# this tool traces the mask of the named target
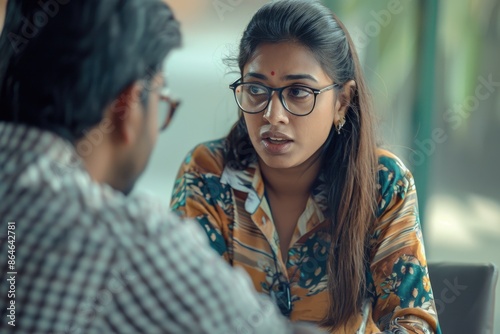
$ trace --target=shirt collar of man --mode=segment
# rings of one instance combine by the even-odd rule
[[[20,124],[0,122],[0,161],[2,161],[2,168],[4,173],[15,173],[26,168],[31,168],[34,170],[46,170],[47,167],[55,174],[59,176],[72,172],[85,170],[83,162],[73,146],[70,142],[51,132]],[[20,157],[19,159],[12,159],[13,156]],[[24,174],[35,176],[36,173],[30,174]]]

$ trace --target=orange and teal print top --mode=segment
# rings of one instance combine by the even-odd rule
[[[250,276],[257,291],[266,294],[276,289],[280,282],[286,282],[290,288],[292,310],[289,317],[293,321],[319,322],[325,317],[329,303],[335,303],[334,297],[330,298],[327,289],[327,263],[331,240],[328,230],[330,222],[327,218],[326,194],[320,177],[308,200],[306,207],[296,224],[286,263],[281,255],[278,236],[265,194],[265,186],[257,161],[244,170],[235,170],[224,164],[225,140],[221,139],[199,145],[188,154],[180,169],[175,183],[171,205],[172,209],[182,216],[196,220],[204,229],[212,247],[232,266],[243,268]],[[406,330],[411,333],[440,333],[431,286],[429,279],[418,211],[417,196],[412,175],[398,158],[385,150],[378,150],[378,212],[370,242],[372,250],[370,258],[367,287],[371,297],[368,325],[365,333]],[[362,321],[361,309],[359,316],[353,318],[339,333],[356,333]]]

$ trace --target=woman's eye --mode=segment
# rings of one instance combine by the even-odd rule
[[[289,96],[295,98],[305,98],[309,97],[312,93],[309,89],[301,87],[291,87],[289,90]]]
[[[267,94],[267,91],[262,87],[258,85],[249,85],[248,88],[248,92],[253,95],[266,94]]]

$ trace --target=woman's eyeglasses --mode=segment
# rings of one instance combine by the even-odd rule
[[[160,126],[159,130],[162,131],[167,128],[175,113],[175,112],[180,104],[180,101],[174,100],[168,96],[164,94],[160,94],[160,99],[158,107],[158,122]]]
[[[251,114],[256,114],[266,110],[275,91],[279,94],[279,98],[284,108],[293,115],[300,116],[305,116],[311,113],[315,107],[317,95],[341,85],[335,84],[330,85],[321,89],[315,89],[304,85],[296,84],[278,88],[269,87],[260,83],[244,83],[239,79],[228,87],[234,92],[235,99],[239,107],[243,112]]]

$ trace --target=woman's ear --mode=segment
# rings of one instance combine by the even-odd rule
[[[119,96],[110,106],[106,112],[105,117],[109,119],[114,130],[112,134],[113,140],[126,145],[135,141],[138,134],[137,130],[140,122],[140,112],[142,112],[142,106],[140,98],[141,96],[142,86],[138,81],[125,89]]]
[[[354,80],[350,80],[344,84],[342,88],[338,93],[336,103],[336,110],[335,123],[337,124],[343,120],[346,116],[347,111],[350,105],[356,91],[356,83]]]

